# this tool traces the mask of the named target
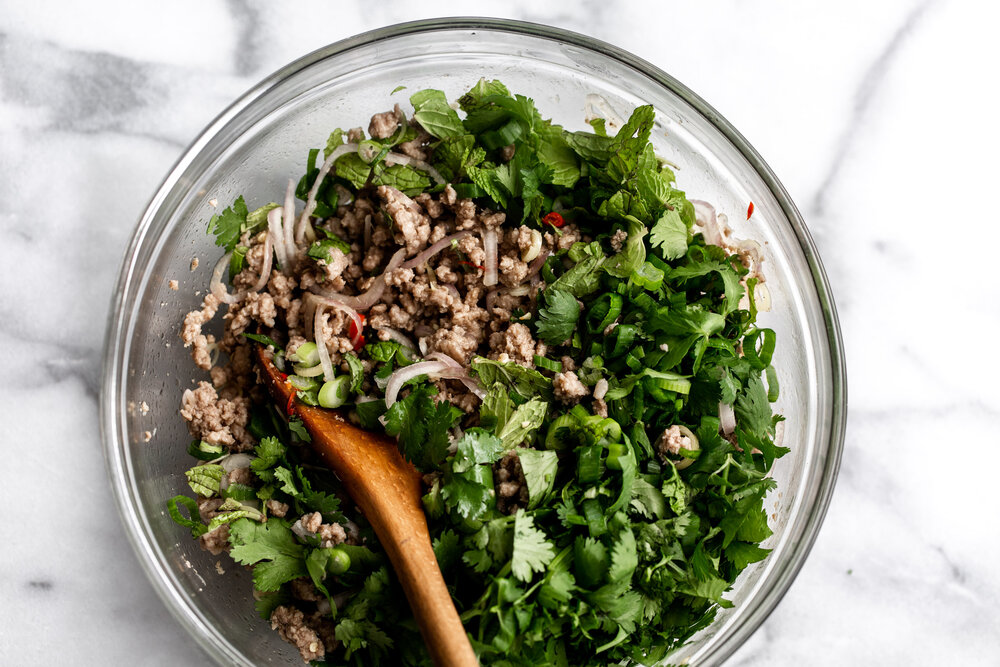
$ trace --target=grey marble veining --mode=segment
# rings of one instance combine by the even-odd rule
[[[1000,96],[994,71],[1000,49],[995,33],[1000,11],[990,3],[934,1],[745,3],[569,2],[549,5],[520,1],[464,3],[460,12],[547,22],[610,41],[664,68],[703,96],[742,131],[774,168],[801,207],[820,248],[838,302],[846,344],[851,400],[847,445],[838,489],[813,553],[783,602],[731,661],[732,665],[1000,665],[1000,576],[994,563],[1000,543],[992,480],[1000,412],[993,335],[1000,327],[993,252],[1000,244],[1000,227],[989,205],[996,186],[1000,131],[993,117]],[[147,199],[183,148],[215,114],[258,79],[290,60],[329,42],[387,24],[457,12],[451,3],[355,3],[177,2],[166,4],[2,0],[0,12],[0,355],[8,380],[0,391],[6,461],[0,472],[8,531],[0,561],[0,663],[18,665],[64,660],[76,664],[208,664],[160,603],[123,538],[106,479],[96,416],[100,360],[110,293],[125,244]]]

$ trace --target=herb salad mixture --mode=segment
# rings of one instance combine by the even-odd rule
[[[423,473],[424,505],[437,559],[474,648],[483,665],[566,665],[651,664],[711,622],[740,571],[768,554],[759,544],[771,534],[762,502],[775,483],[768,473],[781,448],[772,330],[756,326],[758,310],[768,308],[757,243],[735,240],[721,215],[675,188],[674,174],[649,145],[655,111],[641,106],[619,127],[597,118],[588,132],[569,132],[541,117],[532,100],[484,79],[451,106],[440,90],[414,92],[411,118],[399,108],[374,116],[367,130],[333,131],[324,149],[309,152],[307,173],[289,184],[284,200],[250,210],[242,196],[212,219],[209,229],[224,250],[201,308],[186,315],[181,336],[210,378],[184,393],[181,412],[195,438],[188,450],[199,462],[186,473],[194,497],[178,496],[169,501],[170,514],[209,550],[252,568],[257,610],[308,661],[348,665],[429,665],[415,621],[374,532],[313,453],[294,405],[274,406],[252,368],[252,345],[268,345],[303,403],[339,410],[358,425],[396,437],[402,454]],[[225,304],[221,332],[205,327]]]

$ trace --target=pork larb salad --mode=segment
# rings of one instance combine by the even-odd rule
[[[185,474],[194,495],[169,500],[169,513],[209,551],[252,569],[257,611],[306,661],[340,665],[425,665],[430,661],[401,589],[374,532],[312,451],[295,407],[299,402],[338,410],[357,425],[395,437],[402,454],[423,474],[424,502],[435,554],[478,658],[485,665],[568,665],[651,664],[711,622],[739,572],[768,554],[759,544],[771,534],[762,502],[775,483],[768,473],[781,448],[772,331],[755,325],[758,309],[766,309],[759,244],[735,239],[723,216],[675,188],[674,173],[649,144],[655,111],[639,106],[625,123],[594,119],[588,132],[569,132],[542,117],[530,98],[512,94],[499,82],[482,80],[452,105],[438,89],[415,92],[410,117],[400,106],[372,117],[368,129],[334,130],[323,148],[309,152],[305,174],[289,181],[283,200],[249,209],[257,194],[242,196],[211,219],[209,230],[224,250],[201,308],[186,315],[181,334],[197,366],[210,376],[183,393],[181,413],[194,437],[188,451],[198,462]],[[251,363],[254,345],[267,345],[298,394],[288,405],[273,405]]]

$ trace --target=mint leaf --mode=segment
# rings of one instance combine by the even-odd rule
[[[533,509],[539,506],[551,493],[558,468],[558,454],[554,451],[542,451],[531,449],[521,448],[516,450],[526,482],[529,494],[529,503],[527,509]]]
[[[221,479],[225,475],[225,471],[221,465],[215,464],[201,464],[190,469],[185,473],[189,485],[193,492],[204,497],[211,497],[218,493],[220,488]]]
[[[549,404],[545,401],[537,398],[533,398],[516,408],[507,422],[498,434],[504,451],[509,450],[528,439],[544,422],[546,411]]]
[[[443,92],[439,90],[427,89],[413,94],[409,99],[414,108],[414,119],[430,134],[436,138],[443,139],[450,137],[460,136],[466,133],[461,121],[455,111],[450,106]]]
[[[505,426],[514,410],[514,406],[504,385],[496,382],[487,392],[480,410],[480,422],[483,427],[492,430],[496,435]]]
[[[537,396],[550,400],[552,396],[552,381],[535,370],[526,368],[512,362],[500,362],[477,356],[473,358],[470,367],[471,374],[480,379],[482,386],[492,386],[499,383],[526,399],[530,399]]]

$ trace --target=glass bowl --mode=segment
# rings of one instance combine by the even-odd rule
[[[105,350],[101,419],[108,468],[125,531],[153,585],[169,609],[211,657],[223,664],[302,664],[297,652],[278,638],[254,612],[251,579],[245,570],[202,551],[186,530],[174,524],[165,511],[165,500],[187,490],[183,473],[191,463],[185,449],[190,436],[178,414],[181,392],[204,374],[197,371],[179,340],[180,319],[200,302],[219,252],[205,231],[214,199],[224,206],[243,193],[251,209],[282,197],[288,175],[302,173],[308,148],[322,146],[331,128],[367,125],[368,117],[406,99],[408,92],[389,97],[396,86],[440,88],[452,100],[482,77],[499,78],[513,91],[533,97],[542,113],[571,130],[587,129],[586,114],[627,116],[636,105],[652,104],[658,113],[652,141],[659,155],[677,165],[678,185],[692,197],[709,201],[733,220],[737,235],[762,242],[773,309],[761,319],[778,333],[777,365],[782,392],[776,410],[787,416],[785,443],[792,451],[773,467],[779,489],[768,497],[774,534],[766,544],[774,553],[742,574],[730,596],[736,605],[668,658],[670,663],[717,665],[737,649],[776,606],[801,567],[820,528],[835,483],[842,447],[846,410],[845,374],[838,323],[827,279],[803,220],[776,177],[747,141],[704,101],[664,72],[622,50],[577,34],[535,24],[485,19],[447,19],[404,24],[366,33],[321,49],[283,68],[253,88],[215,119],[183,155],[150,201],[127,250],[113,300]],[[750,221],[743,221],[750,201],[756,208]],[[178,280],[179,292],[167,285]]]

